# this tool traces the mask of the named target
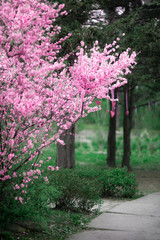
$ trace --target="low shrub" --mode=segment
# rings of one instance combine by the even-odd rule
[[[49,180],[58,191],[62,193],[60,195],[55,202],[56,207],[60,209],[62,209],[74,211],[90,211],[93,206],[100,203],[100,190],[97,184],[91,179],[84,176],[79,172],[75,170],[72,170],[67,169],[63,170],[60,170],[56,172],[51,176],[50,176]]]
[[[74,170],[68,169],[62,169],[57,172],[55,172],[49,177],[49,181],[53,186],[59,193],[58,199],[49,200],[55,203],[56,208],[65,210],[78,211],[90,211],[95,204],[100,204],[100,197],[111,197],[128,198],[132,198],[136,197],[137,191],[138,193],[136,180],[134,174],[128,173],[126,168],[109,170],[105,169],[101,170],[90,168],[83,168]]]
[[[103,174],[101,175],[100,180],[103,186],[102,195],[104,197],[112,197],[127,198],[131,198],[135,197],[138,191],[137,188],[137,184],[136,179],[134,174],[128,173],[127,169],[125,168],[117,168],[110,171],[103,171]]]

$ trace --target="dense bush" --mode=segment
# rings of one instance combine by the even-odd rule
[[[88,178],[88,179],[84,176],[80,175],[78,171],[74,170],[65,169],[54,173],[52,176],[50,176],[49,180],[58,191],[62,193],[60,195],[55,202],[56,207],[62,209],[76,211],[89,211],[95,204],[99,204],[100,202],[100,192],[101,194],[99,187],[92,178]]]
[[[104,197],[112,197],[127,198],[131,198],[136,196],[138,190],[137,189],[137,184],[135,176],[133,173],[129,173],[126,168],[116,168],[111,170],[105,169],[101,170],[93,169],[83,169],[76,172],[81,176],[85,177],[87,179],[92,179],[98,187],[101,192],[101,196]]]
[[[135,175],[127,172],[128,171],[124,168],[119,169],[117,168],[118,169],[114,169],[111,171],[103,171],[103,173],[100,178],[100,180],[103,186],[102,195],[102,196],[106,197],[108,196],[112,197],[127,198],[132,198],[136,196],[138,190],[137,189],[137,185],[135,177]]]
[[[108,169],[101,170],[85,168],[80,169],[72,170],[67,169],[58,171],[50,176],[50,182],[57,190],[60,194],[58,198],[54,200],[56,207],[61,209],[79,211],[89,211],[96,204],[100,203],[100,197],[113,197],[128,198],[132,198],[136,196],[137,192],[137,185],[136,180],[134,174],[128,173],[125,168],[120,169],[106,170]]]

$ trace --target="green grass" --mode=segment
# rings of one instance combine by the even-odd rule
[[[159,159],[160,153],[160,132],[158,131],[149,130],[143,129],[138,130],[132,130],[131,137],[131,164],[134,169],[160,169],[160,163]],[[90,139],[91,144],[92,148],[86,143],[80,142],[76,142],[76,166],[78,167],[82,165],[88,165],[98,167],[106,167],[107,149],[107,141],[102,143],[102,139],[98,133],[99,129],[97,130],[94,125],[90,125],[89,129],[96,133],[96,138]],[[123,155],[123,134],[121,128],[118,132],[116,140],[116,164],[120,168]],[[103,127],[103,132],[105,131]],[[106,134],[107,136],[107,129]]]
[[[79,132],[83,131],[84,135],[87,130],[94,133],[95,137],[91,136],[86,136],[90,143],[79,141],[76,136],[76,147],[75,151],[76,155],[76,167],[80,167],[84,165],[99,167],[101,168],[106,167],[107,149],[108,120],[108,116],[104,110],[97,112],[89,114],[86,118],[80,119],[76,125],[76,134],[79,135]],[[134,169],[160,169],[160,163],[159,159],[160,153],[160,131],[154,129],[152,125],[155,125],[155,122],[158,121],[157,118],[153,118],[153,112],[145,111],[140,111],[137,126],[140,127],[144,126],[149,128],[142,129],[142,128],[134,130],[133,128],[131,136],[131,164]],[[118,131],[116,141],[116,163],[119,168],[121,165],[123,154],[123,131],[121,127]],[[50,156],[52,157],[51,161],[44,163],[55,166],[56,158],[56,146],[57,145],[53,144],[43,151],[42,159],[45,160]],[[141,114],[143,117],[147,116],[142,126]],[[104,101],[104,109],[106,103]],[[158,125],[155,127],[158,129]]]
[[[106,159],[106,155],[102,153],[96,153],[98,154],[91,152],[85,153],[79,150],[76,150],[76,167],[80,167],[86,165],[88,165],[92,167],[105,167],[106,163],[104,162],[106,162],[105,157]]]
[[[156,169],[156,170],[160,169],[160,163],[159,159],[160,153],[160,135],[158,131],[154,131],[144,130],[140,130],[132,131],[131,138],[131,164],[134,169],[141,169],[152,170]],[[120,166],[120,164],[123,154],[123,137],[119,137],[117,140],[117,162]]]
[[[139,130],[132,130],[131,139],[131,164],[134,169],[160,169],[160,163],[159,159],[160,153],[160,132],[156,131],[146,130],[141,129]],[[80,142],[76,141],[76,147],[75,151],[76,155],[76,167],[80,167],[84,165],[88,165],[102,168],[106,167],[107,149],[107,137],[102,137],[100,135],[101,131],[105,132],[105,129],[98,127],[98,130],[94,124],[89,124],[87,128],[87,124],[81,125],[87,130],[92,131],[96,134],[96,138],[89,137],[90,141],[91,141],[92,149],[88,143],[84,142]],[[44,150],[41,159],[45,160],[44,161],[46,166],[51,165],[55,166],[56,162],[56,145],[52,144],[51,146]],[[123,155],[123,136],[121,128],[116,140],[116,162],[118,167],[120,168]],[[51,156],[53,158],[49,162],[45,162],[46,159]],[[107,128],[106,130],[106,136],[107,136]]]
[[[28,240],[32,239],[37,240],[63,240],[70,236],[70,235],[76,233],[74,232],[80,231],[84,229],[86,224],[94,217],[96,216],[96,213],[89,214],[83,213],[84,214],[78,213],[68,212],[56,210],[51,210],[51,215],[50,213],[47,217],[47,226],[44,227],[39,229],[35,228],[32,228],[32,230],[25,230],[25,232],[21,233],[17,233],[10,230],[11,231],[0,231],[0,237],[5,240],[13,240],[17,239],[22,240]]]

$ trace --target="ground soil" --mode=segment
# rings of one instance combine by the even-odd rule
[[[147,194],[160,191],[160,170],[135,170],[134,172],[136,173],[136,177],[138,184],[138,188],[144,195],[148,195]]]

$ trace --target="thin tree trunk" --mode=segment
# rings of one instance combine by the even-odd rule
[[[128,171],[132,171],[131,165],[130,162],[131,149],[130,142],[130,138],[132,126],[132,122],[133,106],[133,93],[134,89],[132,87],[130,91],[129,92],[129,87],[124,87],[124,112],[123,129],[123,152],[122,167],[127,167]],[[128,98],[126,101],[126,91],[128,95]],[[128,99],[128,109],[127,108],[126,103]],[[127,109],[129,112],[127,115]]]
[[[120,104],[117,103],[118,111],[116,115],[116,130],[120,129],[119,128],[119,120],[120,122],[119,118],[120,108]]]
[[[109,127],[108,137],[107,156],[107,165],[110,167],[116,167],[116,157],[115,159],[116,155],[116,107],[115,110],[115,114],[112,118],[110,114]],[[112,104],[110,101],[110,110],[112,110]],[[116,92],[115,93],[116,95]],[[116,99],[116,96],[115,97]]]
[[[60,139],[64,141],[65,145],[61,145],[60,143],[57,143],[57,154],[56,165],[61,168],[66,168],[70,169],[75,168],[75,125],[71,125],[73,126],[68,130],[63,133],[60,138]]]

